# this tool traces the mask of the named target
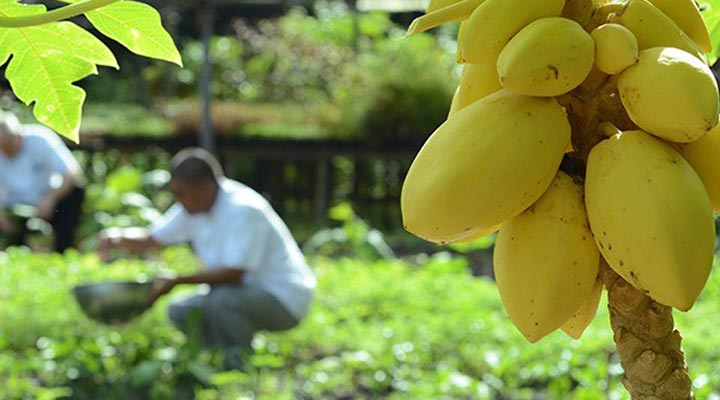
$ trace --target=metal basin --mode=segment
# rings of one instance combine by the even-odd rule
[[[127,322],[143,313],[150,306],[148,299],[152,289],[152,282],[119,281],[115,282],[102,282],[83,285],[73,288],[74,295],[83,312],[90,318],[99,322],[107,324],[121,324]]]

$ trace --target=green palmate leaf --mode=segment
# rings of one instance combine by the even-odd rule
[[[147,57],[168,61],[182,66],[181,57],[171,37],[163,27],[159,13],[152,7],[142,3],[131,1],[120,1],[89,12],[85,14],[88,19],[98,31],[123,45],[136,54]],[[63,0],[70,3],[75,2],[74,0]]]
[[[73,140],[77,142],[81,115],[81,110],[85,95],[84,90],[71,84],[91,74],[97,74],[97,65],[118,67],[117,61],[110,50],[98,39],[83,29],[70,22],[56,22],[43,25],[21,28],[0,28],[0,66],[10,60],[5,73],[16,96],[26,104],[35,103],[33,111],[37,120]],[[45,12],[45,7],[41,5],[22,5],[10,0],[0,0],[0,15],[7,16],[33,15]]]
[[[701,3],[705,5],[705,9],[701,13],[708,29],[713,47],[712,51],[708,53],[708,61],[710,65],[714,64],[717,60],[720,53],[720,0],[706,0],[701,2]]]

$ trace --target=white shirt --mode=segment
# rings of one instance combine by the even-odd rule
[[[286,225],[263,197],[252,189],[236,181],[224,178],[220,182],[218,196],[209,213],[190,214],[179,204],[174,204],[150,230],[152,237],[160,243],[166,245],[190,242],[194,251],[205,267],[210,269],[223,267],[244,270],[243,284],[259,286],[272,294],[299,320],[306,314],[316,285],[316,280]]]
[[[9,158],[0,152],[0,206],[9,207],[19,204],[37,205],[48,192],[62,184],[62,176],[69,171],[79,171],[80,167],[69,150],[55,132],[42,125],[33,124],[21,126],[22,143],[19,151],[13,158]]]

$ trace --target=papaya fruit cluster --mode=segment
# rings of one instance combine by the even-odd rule
[[[714,256],[715,234],[713,210],[720,210],[720,140],[718,87],[704,54],[712,48],[702,15],[693,0],[629,0],[623,3],[597,0],[432,0],[425,13],[412,22],[407,34],[421,32],[446,22],[460,21],[456,58],[463,68],[447,120],[432,133],[415,158],[402,185],[401,207],[405,230],[437,244],[468,241],[499,230],[494,253],[494,271],[502,301],[512,322],[531,343],[559,329],[578,339],[595,314],[603,288],[597,277],[601,257],[623,278],[657,302],[684,311],[690,309],[706,283]]]

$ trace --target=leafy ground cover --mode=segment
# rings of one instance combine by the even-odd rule
[[[259,335],[254,344],[256,352],[246,373],[220,371],[221,355],[196,349],[192,341],[173,329],[164,317],[165,299],[137,320],[120,327],[103,326],[84,318],[69,292],[75,284],[108,279],[145,279],[159,273],[177,273],[195,268],[186,248],[173,248],[146,260],[121,260],[104,266],[92,254],[40,255],[16,248],[0,255],[0,396],[4,399],[104,398],[197,399],[382,399],[628,399],[620,383],[621,372],[613,347],[604,301],[596,318],[579,342],[557,332],[534,345],[528,344],[507,320],[493,281],[468,275],[466,259],[442,253],[390,261],[315,258],[311,261],[320,281],[311,316],[299,327],[287,333]],[[718,361],[718,340],[713,317],[720,302],[720,275],[715,273],[696,307],[687,313],[677,315],[698,398],[720,399],[720,385],[712,370]]]

